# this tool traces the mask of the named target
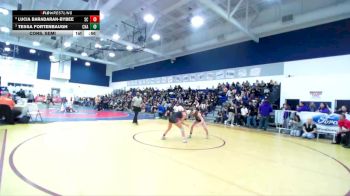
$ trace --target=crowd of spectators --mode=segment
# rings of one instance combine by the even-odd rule
[[[219,111],[217,111],[215,122],[233,126],[236,125],[240,126],[255,127],[258,125],[257,121],[259,121],[259,128],[266,130],[268,124],[269,116],[275,103],[271,103],[270,99],[271,100],[279,100],[279,92],[276,93],[278,97],[273,98],[271,96],[273,92],[279,91],[280,85],[275,81],[271,81],[267,83],[257,80],[255,83],[251,84],[247,81],[240,84],[239,82],[230,84],[229,83],[223,84],[218,84],[218,89],[224,91],[227,98],[227,100],[223,105]]]
[[[110,109],[121,111],[126,111],[131,110],[131,105],[132,99],[138,91],[140,93],[143,100],[142,108],[144,112],[153,113],[157,113],[160,117],[167,116],[171,112],[181,105],[185,110],[192,110],[196,108],[200,108],[203,113],[207,113],[213,110],[218,103],[218,96],[217,89],[192,90],[191,88],[185,89],[180,86],[175,86],[174,88],[170,87],[169,89],[165,90],[160,90],[152,88],[147,88],[143,90],[135,89],[131,89],[127,91],[118,91],[108,95],[94,97],[96,98],[92,101],[91,98],[88,105],[93,105],[97,110]],[[85,102],[86,98],[82,98],[82,104],[86,103]]]

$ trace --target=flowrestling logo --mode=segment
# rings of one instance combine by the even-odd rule
[[[338,125],[339,115],[335,114],[327,115],[329,114],[321,114],[314,116],[313,119],[314,122],[321,125],[332,126],[336,126]]]

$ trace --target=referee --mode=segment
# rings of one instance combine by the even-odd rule
[[[139,92],[137,92],[136,97],[133,98],[132,101],[133,110],[135,114],[133,120],[133,124],[134,122],[137,126],[138,124],[138,114],[141,110],[142,99]]]

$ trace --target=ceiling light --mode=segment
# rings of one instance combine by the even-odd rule
[[[70,47],[71,45],[71,43],[69,42],[64,42],[64,47]]]
[[[75,61],[77,61],[79,59],[75,57],[74,60]]]
[[[7,41],[5,43],[7,46],[11,44],[9,43],[11,42]]]
[[[116,41],[120,39],[120,35],[117,33],[115,34],[113,34],[112,39]]]
[[[40,43],[36,41],[33,41],[32,45],[33,43],[33,46],[40,46]]]
[[[204,19],[200,16],[195,16],[191,18],[191,23],[193,27],[197,28],[203,25],[204,23]]]
[[[8,15],[9,13],[9,11],[8,10],[4,8],[0,8],[0,13],[4,15]]]
[[[55,56],[51,55],[49,57],[50,61],[55,61],[56,60]]]
[[[10,31],[11,30],[7,27],[4,26],[0,28],[0,31],[5,33],[9,33]]]
[[[153,34],[152,37],[153,40],[156,41],[160,40],[160,35],[156,33],[157,34]]]
[[[133,49],[133,47],[129,45],[127,47],[126,45],[126,49],[129,51],[132,51]]]
[[[102,48],[102,46],[98,43],[96,43],[95,46],[95,48]]]
[[[85,66],[90,66],[92,64],[89,62],[85,62]]]
[[[115,53],[114,52],[110,52],[109,55],[109,57],[113,57],[111,58],[115,57]]]
[[[82,51],[81,56],[86,57],[89,55],[85,52],[83,52]]]
[[[8,47],[6,47],[5,46],[4,51],[9,52],[12,50]]]
[[[32,54],[35,54],[36,52],[36,50],[35,49],[31,49],[28,51]]]
[[[153,23],[155,19],[153,15],[151,14],[147,14],[143,16],[145,17],[143,18],[146,23]]]

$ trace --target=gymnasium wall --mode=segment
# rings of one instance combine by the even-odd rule
[[[85,67],[85,61],[79,59],[76,61],[71,61],[71,78],[69,81],[73,83],[77,83],[84,84],[102,86],[108,87],[109,85],[109,76],[106,76],[107,65],[99,63],[91,62],[91,66],[87,67],[86,65]]]
[[[91,62],[91,66],[87,67],[84,65],[85,61],[80,60],[76,61],[72,61],[71,66],[70,82],[75,83],[108,87],[110,80],[108,75],[107,77],[107,65],[98,63]],[[18,46],[10,45],[11,50],[17,52],[9,52],[10,57],[27,60],[33,61],[37,61],[37,68],[36,77],[37,79],[50,80],[51,78],[50,71],[51,73],[51,63],[49,57],[52,53],[44,51],[37,50],[36,54],[29,54],[29,48]],[[5,48],[5,43],[0,42],[0,48]]]
[[[333,108],[335,104],[335,100],[350,100],[350,92],[347,87],[350,83],[350,55],[344,55],[340,56],[303,60],[286,62],[284,64],[284,76],[281,81],[281,105],[287,99],[299,99],[302,101],[327,102],[332,102]],[[321,91],[322,93],[319,97],[315,97],[310,94],[310,91]]]
[[[118,82],[148,78],[166,76],[189,73],[247,66],[273,63],[332,56],[339,55],[350,54],[350,19],[340,21],[303,29],[266,37],[260,39],[260,43],[249,41],[219,48],[189,55],[177,58],[173,64],[168,60],[154,63],[132,69],[122,70],[113,72],[112,77],[112,82]]]

